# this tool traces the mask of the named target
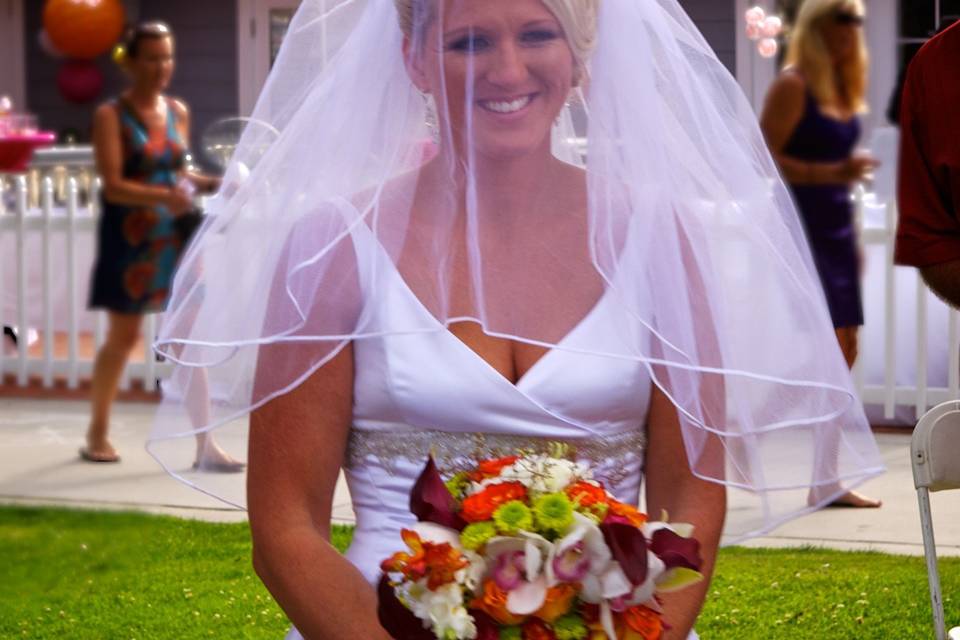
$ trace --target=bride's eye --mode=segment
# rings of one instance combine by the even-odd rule
[[[489,38],[476,34],[470,34],[455,39],[449,42],[446,46],[446,50],[468,53],[473,53],[485,50],[491,45]]]
[[[540,28],[542,29],[534,29],[523,32],[520,38],[521,42],[527,44],[539,44],[549,42],[555,40],[560,37],[559,33],[550,29]]]

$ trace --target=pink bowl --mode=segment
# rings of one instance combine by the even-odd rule
[[[56,137],[53,132],[40,132],[29,135],[17,135],[0,137],[0,172],[17,173],[26,171],[33,154],[34,149],[52,145],[55,141]]]

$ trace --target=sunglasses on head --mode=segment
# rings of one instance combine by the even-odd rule
[[[836,24],[846,26],[862,26],[864,23],[864,16],[852,12],[842,11],[834,14],[833,19]]]

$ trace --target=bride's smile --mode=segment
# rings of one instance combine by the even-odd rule
[[[569,95],[577,75],[577,63],[560,22],[540,0],[493,0],[463,3],[449,0],[438,5],[435,17],[424,31],[421,43],[411,43],[408,54],[411,76],[420,90],[434,97],[442,128],[448,126],[459,154],[474,153],[481,157],[506,159],[536,152],[549,153],[552,126]]]

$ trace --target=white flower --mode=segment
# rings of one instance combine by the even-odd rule
[[[412,583],[407,583],[401,587],[399,595],[414,615],[424,623],[424,628],[430,628],[436,636],[442,638],[447,637],[447,630],[452,631],[458,640],[472,640],[476,638],[477,632],[475,622],[463,604],[463,592],[458,584],[448,583],[432,591],[426,588],[426,578]]]
[[[543,537],[533,533],[522,531],[515,537],[493,537],[486,543],[484,551],[487,562],[487,567],[491,569],[497,565],[498,558],[505,554],[518,553],[522,555],[523,573],[517,585],[509,589],[506,605],[507,610],[516,615],[528,615],[539,609],[544,603],[548,588],[554,585],[551,568],[555,550],[554,545]]]
[[[469,565],[457,571],[454,576],[456,581],[470,591],[477,591],[480,584],[481,584],[487,568],[486,561],[483,557],[474,551],[464,549],[460,552],[467,558]]]
[[[555,493],[563,490],[573,482],[580,479],[589,477],[589,469],[584,465],[578,462],[541,455],[532,455],[518,459],[515,463],[504,468],[501,472],[497,481],[517,481],[522,483],[534,493]]]
[[[446,637],[447,630],[452,630],[456,638],[466,640],[476,638],[477,633],[476,624],[463,605],[463,592],[459,585],[450,583],[440,587],[434,591],[425,593],[423,600],[427,616],[431,623],[434,634],[441,638]]]

